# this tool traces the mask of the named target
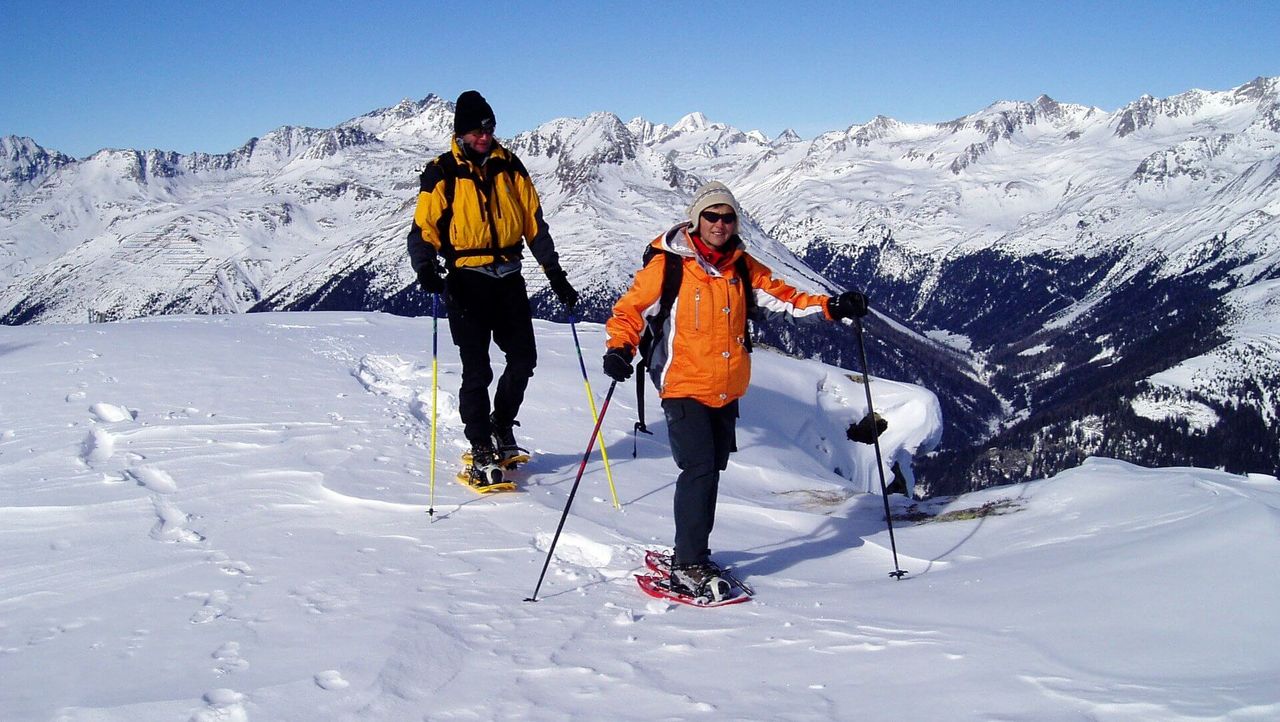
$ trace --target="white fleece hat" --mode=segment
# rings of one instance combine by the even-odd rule
[[[702,211],[713,206],[724,204],[731,206],[736,214],[741,214],[740,208],[734,196],[727,186],[717,181],[711,181],[698,188],[694,195],[693,200],[688,210],[688,216],[695,230],[697,230],[699,217]]]

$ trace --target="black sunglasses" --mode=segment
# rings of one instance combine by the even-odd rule
[[[701,218],[712,224],[722,221],[727,224],[732,224],[737,222],[737,216],[735,212],[724,213],[718,213],[707,210],[701,212]]]

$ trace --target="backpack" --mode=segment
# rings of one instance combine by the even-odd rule
[[[639,345],[635,370],[638,419],[633,428],[633,459],[637,454],[637,433],[653,434],[648,430],[645,420],[645,400],[644,381],[649,372],[653,346],[656,341],[654,329],[660,329],[664,327],[672,309],[683,279],[683,257],[678,254],[649,245],[645,249],[642,259],[642,268],[646,266],[656,254],[663,253],[664,260],[663,277],[658,308],[657,312],[647,320]],[[734,270],[740,282],[747,286],[743,295],[746,306],[747,327],[744,334],[744,345],[747,352],[751,353],[753,349],[751,338],[751,322],[757,314],[756,301],[751,287],[747,255],[744,251],[734,263]]]
[[[442,173],[444,185],[445,206],[436,225],[441,239],[440,256],[445,260],[446,268],[453,269],[456,257],[473,255],[491,255],[496,259],[509,260],[520,256],[522,248],[518,245],[505,249],[493,247],[485,249],[455,250],[450,241],[450,227],[452,219],[456,180],[464,171],[452,153],[448,152],[441,155],[436,161]],[[504,172],[511,175],[511,181],[514,185],[517,170],[510,161],[505,161],[486,184],[468,170],[466,174],[478,187],[492,189],[492,177]],[[492,243],[497,244],[497,233],[491,217],[489,220]],[[410,234],[422,232],[415,225]],[[427,174],[425,169],[421,175]]]

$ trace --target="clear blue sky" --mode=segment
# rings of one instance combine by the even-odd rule
[[[878,113],[917,123],[944,121],[978,110],[997,100],[1030,100],[1039,95],[1113,110],[1145,93],[1164,98],[1191,88],[1225,90],[1261,76],[1280,76],[1280,0],[1213,2],[1123,0],[1104,2],[812,2],[801,0],[672,3],[659,1],[523,3],[357,2],[296,2],[221,0],[135,2],[2,0],[0,58],[0,135],[28,135],[45,147],[82,157],[104,147],[226,152],[281,125],[330,126],[372,110],[433,93],[451,100],[463,89],[478,88],[494,105],[501,135],[511,135],[555,118],[601,111],[669,123],[694,110],[712,119],[774,135],[790,126],[805,137],[867,121]]]

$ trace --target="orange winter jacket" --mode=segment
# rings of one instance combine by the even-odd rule
[[[717,269],[697,254],[688,235],[690,223],[675,226],[652,242],[653,247],[683,256],[682,281],[664,328],[655,328],[650,363],[651,374],[662,398],[690,398],[711,407],[719,408],[745,395],[750,378],[750,358],[746,345],[746,305],[743,297],[744,285],[737,276],[734,264],[745,251],[740,247]],[[658,312],[664,271],[663,253],[656,253],[636,276],[630,289],[616,302],[606,326],[608,348],[637,348],[647,323]],[[747,254],[747,265],[758,312],[766,316],[784,315],[798,321],[831,321],[826,296],[800,292],[773,275],[770,269]]]

